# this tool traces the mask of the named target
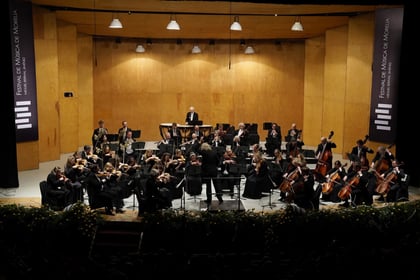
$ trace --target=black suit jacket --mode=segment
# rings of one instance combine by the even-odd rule
[[[199,119],[198,113],[194,112],[188,112],[186,115],[186,119],[184,120],[188,123],[190,123],[192,121],[198,121]],[[191,121],[191,118],[191,114],[193,114],[193,117]]]

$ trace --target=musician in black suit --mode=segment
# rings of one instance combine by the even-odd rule
[[[195,108],[192,106],[190,106],[189,111],[190,112],[187,112],[185,120],[186,124],[191,124],[199,120],[199,116],[197,112],[195,112]]]
[[[125,142],[128,130],[129,131],[131,131],[131,128],[128,127],[128,125],[127,121],[123,120],[122,122],[122,126],[118,131],[118,140],[120,144]]]
[[[105,128],[105,124],[104,120],[99,120],[98,123],[98,127],[94,129],[92,136],[92,143],[93,149],[95,152],[96,148],[100,148],[100,144],[102,143],[104,136],[106,136],[108,134],[108,130]]]
[[[212,200],[212,180],[215,190],[216,194],[219,204],[223,203],[222,194],[222,186],[220,181],[217,177],[218,173],[218,168],[220,164],[220,159],[216,151],[212,149],[211,145],[207,143],[204,143],[200,145],[199,153],[202,157],[202,182],[206,184],[206,197],[207,197],[206,201],[209,206]]]
[[[355,160],[360,162],[362,166],[362,168],[364,167],[369,168],[369,162],[367,158],[367,154],[373,154],[374,150],[365,146],[365,142],[361,139],[360,139],[358,140],[357,140],[356,144],[357,145],[352,148],[349,158],[351,161],[355,161]],[[351,165],[348,171],[351,171],[352,166],[354,165]]]
[[[170,134],[172,140],[177,148],[182,142],[182,138],[181,131],[178,126],[176,122],[172,123],[172,127],[168,130]]]
[[[281,149],[281,142],[282,138],[280,126],[279,127],[276,123],[272,123],[272,127],[268,130],[267,134],[265,148],[266,146],[267,153],[271,156],[275,155],[274,154],[274,150],[277,149]]]

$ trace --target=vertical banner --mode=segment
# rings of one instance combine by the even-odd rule
[[[393,9],[380,9],[375,12],[375,29],[373,62],[372,77],[371,104],[369,136],[371,140],[386,143],[394,143],[396,138],[396,134],[398,90],[398,84],[400,61],[400,54],[403,17],[403,8],[397,8]]]
[[[20,0],[9,0],[11,35],[12,67],[14,88],[14,108],[15,114],[16,142],[34,141],[38,139],[38,124],[36,90],[35,59],[34,54],[34,40],[32,18],[32,5],[30,1]]]

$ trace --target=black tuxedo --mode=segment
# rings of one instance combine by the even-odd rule
[[[198,121],[199,119],[198,113],[194,112],[189,112],[186,114],[186,118],[185,120],[189,125],[192,122]],[[191,116],[192,113],[192,118]]]

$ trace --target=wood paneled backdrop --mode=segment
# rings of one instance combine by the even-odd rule
[[[281,126],[283,136],[294,121],[303,131],[303,140],[307,146],[317,146],[321,136],[326,136],[334,130],[335,153],[345,154],[351,150],[357,139],[362,138],[368,133],[370,100],[374,18],[373,13],[352,18],[348,25],[330,30],[320,37],[303,41],[289,42],[259,41],[250,42],[256,50],[255,55],[244,55],[242,46],[236,41],[216,41],[214,46],[200,40],[201,54],[194,55],[190,53],[194,41],[178,44],[174,41],[156,41],[146,47],[146,52],[141,54],[134,51],[137,43],[133,40],[97,39],[77,33],[74,26],[56,20],[55,13],[35,8],[33,12],[36,62],[39,132],[39,141],[17,144],[19,170],[37,169],[40,162],[59,159],[61,153],[70,153],[91,142],[91,135],[99,119],[104,119],[106,126],[111,133],[116,133],[123,120],[127,120],[130,128],[142,130],[140,141],[160,141],[159,124],[173,122],[184,123],[185,115],[190,105],[195,106],[204,124],[229,123],[235,126],[240,122],[257,123],[261,140],[265,140],[266,132],[262,128],[264,122],[276,122]],[[375,149],[384,143],[368,143],[369,147]],[[68,90],[75,94],[71,99],[63,96]]]

